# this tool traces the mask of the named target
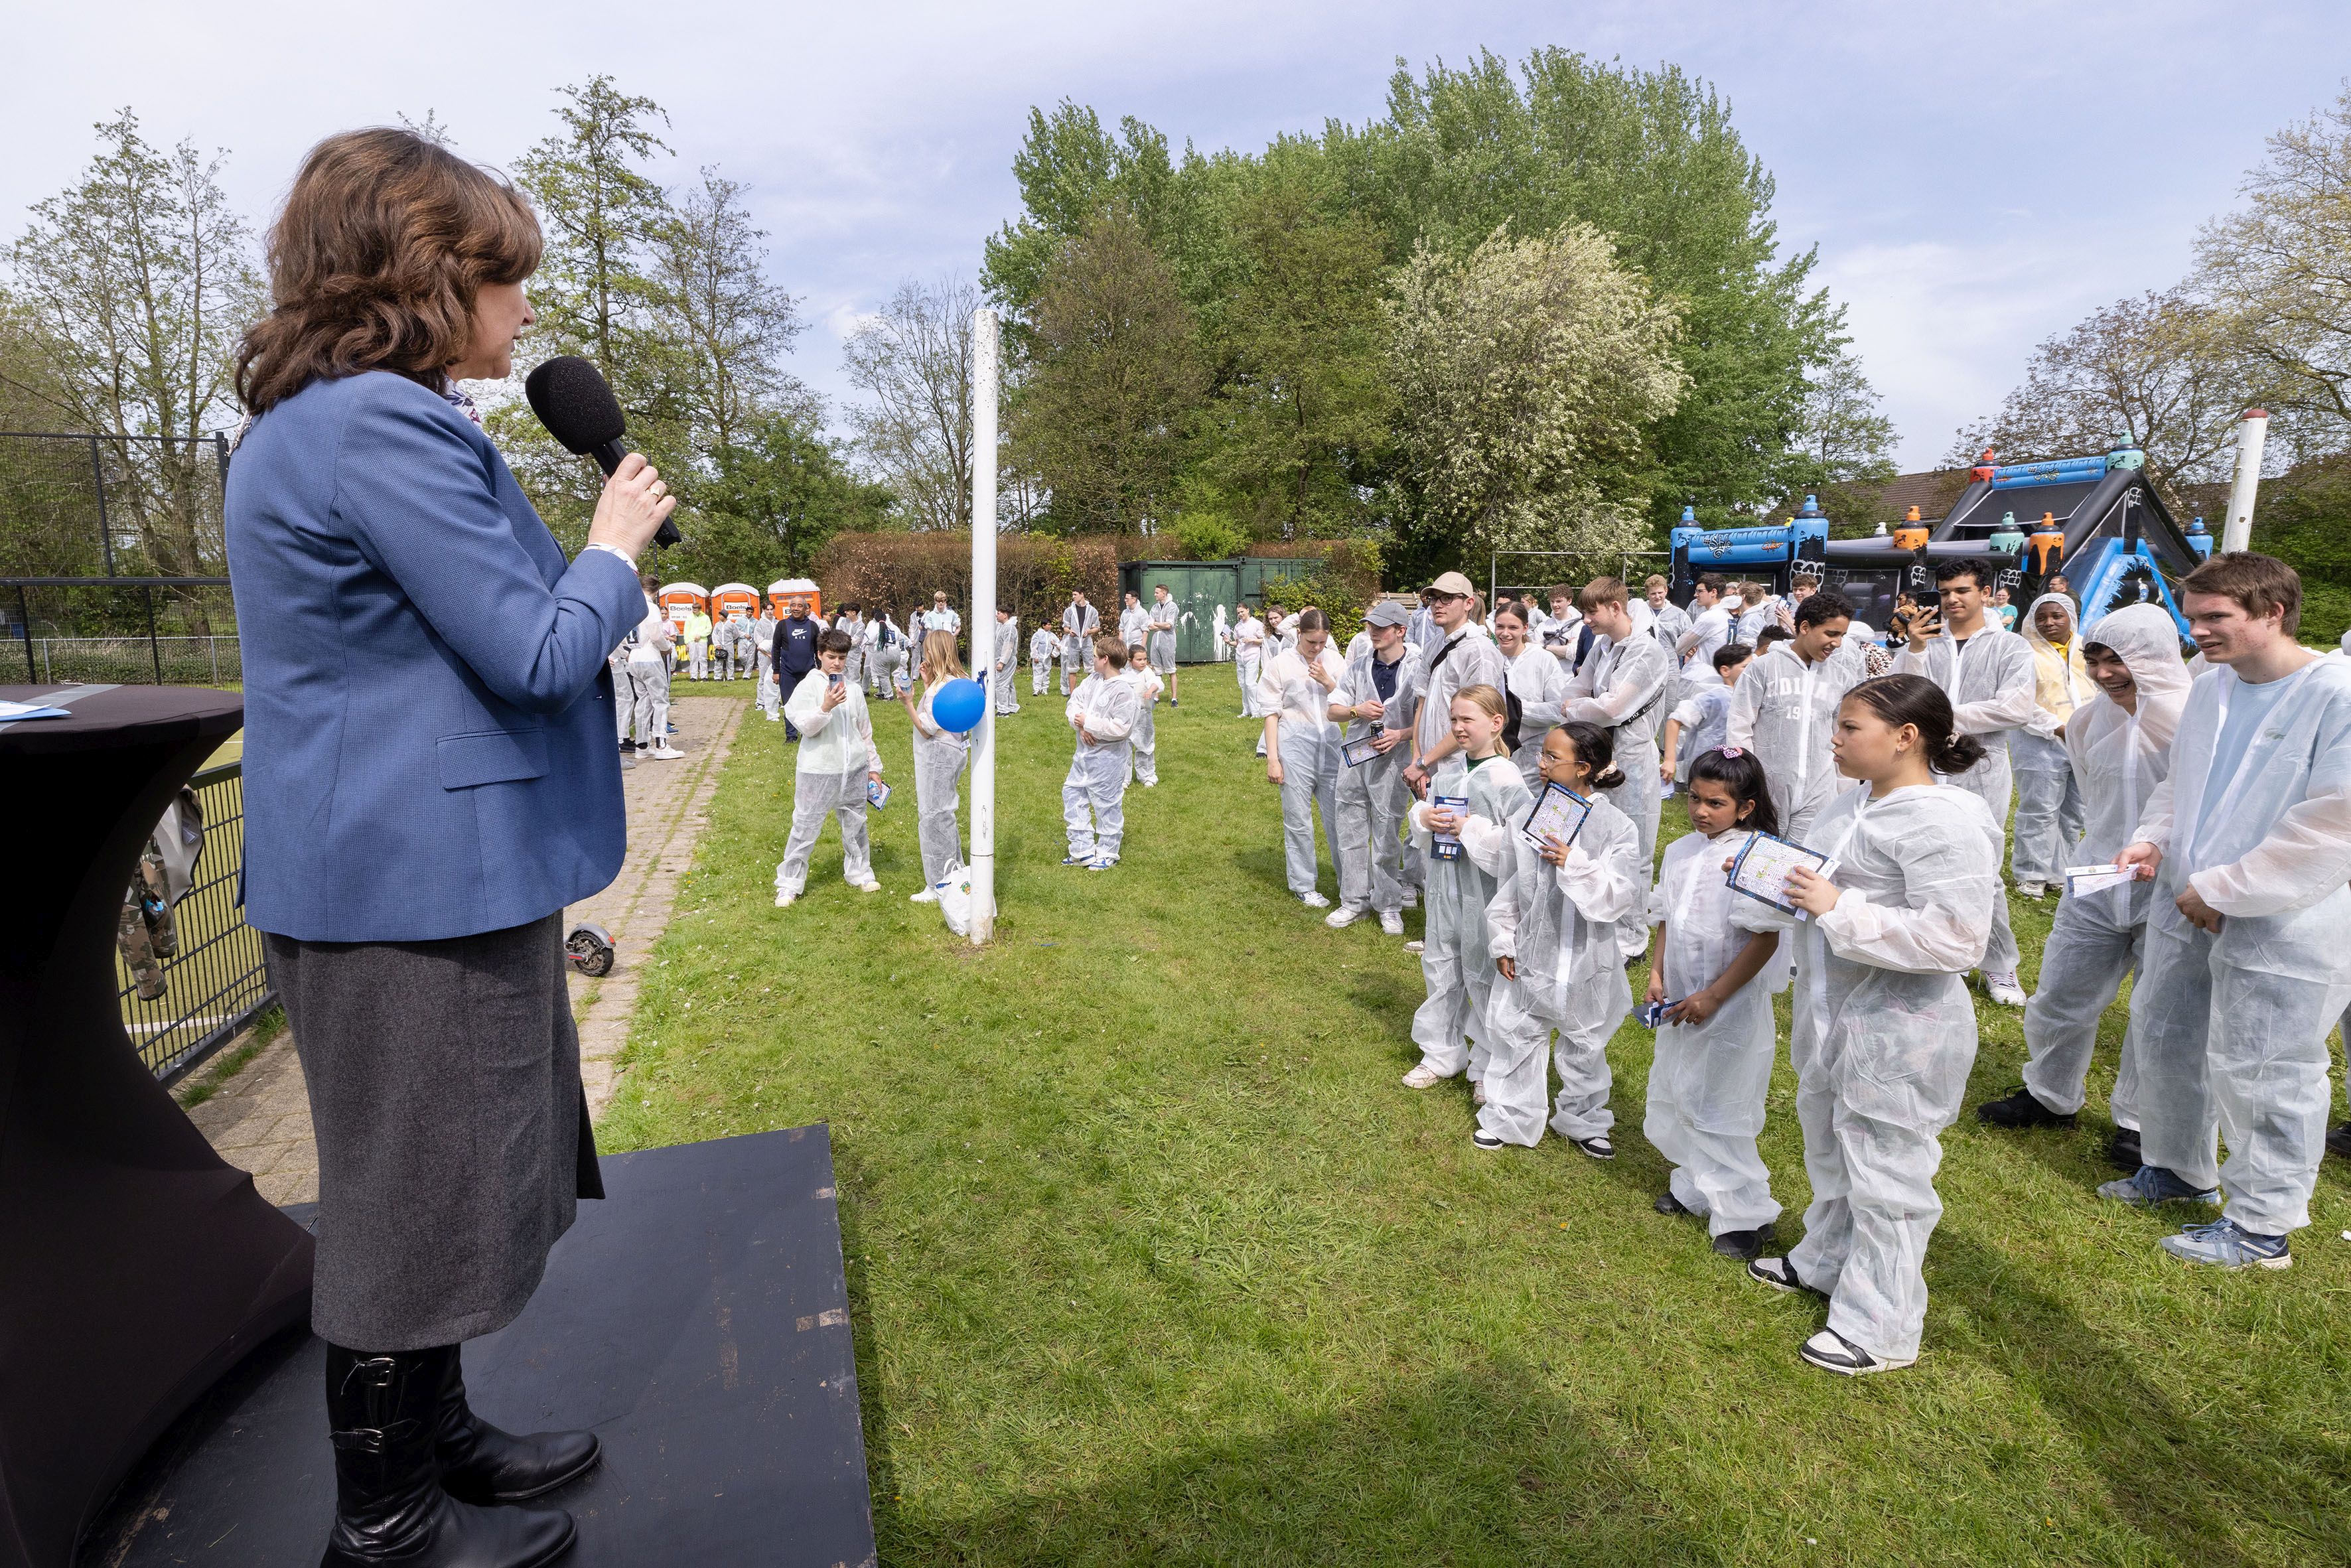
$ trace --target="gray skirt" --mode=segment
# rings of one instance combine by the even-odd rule
[[[453,939],[394,943],[319,943],[266,936],[267,959],[305,1072],[319,1164],[319,1206],[312,1324],[322,1339],[363,1353],[424,1349],[492,1333],[516,1317],[539,1282],[549,1248],[574,1222],[577,1197],[602,1196],[581,1083],[559,913],[522,926]]]

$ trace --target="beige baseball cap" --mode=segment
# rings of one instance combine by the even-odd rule
[[[1437,577],[1430,585],[1430,591],[1437,593],[1466,597],[1473,596],[1476,592],[1474,586],[1465,575],[1457,571],[1447,571]]]

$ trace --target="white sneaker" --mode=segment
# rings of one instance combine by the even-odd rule
[[[1416,1067],[1402,1076],[1400,1081],[1404,1087],[1415,1090],[1427,1089],[1443,1081],[1442,1077],[1424,1063]]]
[[[882,892],[882,885],[875,880],[869,880],[863,883],[855,884],[858,891],[869,894]]]
[[[654,747],[649,754],[653,758],[664,760],[682,759],[685,754],[671,747],[664,741]]]
[[[939,895],[935,888],[927,886],[910,896],[910,902],[922,903],[937,903]]]
[[[790,891],[778,887],[776,892],[774,902],[776,907],[780,908],[788,907],[797,901],[800,895],[798,892]]]
[[[1400,914],[1394,912],[1382,912],[1378,917],[1383,933],[1394,936],[1399,936],[1403,935],[1405,927]]]
[[[1341,904],[1323,918],[1326,925],[1335,929],[1343,929],[1365,917],[1369,911]]]
[[[1986,995],[1995,1003],[2009,1007],[2021,1008],[2026,1005],[2029,998],[2022,988],[2016,970],[2001,972],[1982,972]]]
[[[1425,943],[1420,940],[1413,940],[1405,943],[1404,948],[1407,953],[1419,954],[1423,952],[1425,947]]]
[[[1416,889],[1407,886],[1401,894],[1401,908],[1410,909],[1418,907],[1420,903],[1419,894]]]
[[[2043,881],[2018,882],[2015,888],[2018,895],[2030,900],[2039,900],[2044,897],[2046,891],[2046,885]]]
[[[1328,908],[1331,901],[1316,890],[1297,895],[1301,903],[1311,908]]]
[[[772,709],[766,713],[766,716],[768,722],[780,722],[780,713]]]

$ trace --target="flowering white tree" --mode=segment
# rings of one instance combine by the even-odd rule
[[[1674,304],[1656,298],[1642,275],[1617,262],[1610,238],[1586,225],[1568,224],[1544,235],[1519,238],[1499,227],[1463,261],[1419,246],[1387,299],[1390,371],[1404,410],[1398,423],[1402,470],[1424,530],[1444,533],[1469,558],[1498,549],[1617,550],[1641,547],[1648,494],[1645,432],[1674,411],[1690,382],[1673,350],[1681,330]]]

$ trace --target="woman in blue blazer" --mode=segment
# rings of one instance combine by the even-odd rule
[[[500,1506],[551,1490],[596,1463],[592,1434],[505,1435],[469,1412],[458,1343],[509,1322],[537,1286],[549,1248],[597,1186],[561,952],[564,906],[607,885],[621,866],[626,831],[607,655],[648,612],[633,562],[674,505],[654,470],[632,454],[606,484],[584,551],[570,561],[528,502],[455,382],[508,376],[513,340],[534,319],[522,287],[542,247],[530,207],[506,183],[406,131],[377,129],[329,138],[307,158],[269,238],[273,309],[243,340],[237,387],[251,417],[230,464],[225,521],[246,676],[245,838],[247,920],[260,930],[307,1079],[321,1170],[313,1326],[329,1343],[327,1391],[339,1503],[325,1562],[532,1565],[562,1554],[574,1537],[568,1513]]]

